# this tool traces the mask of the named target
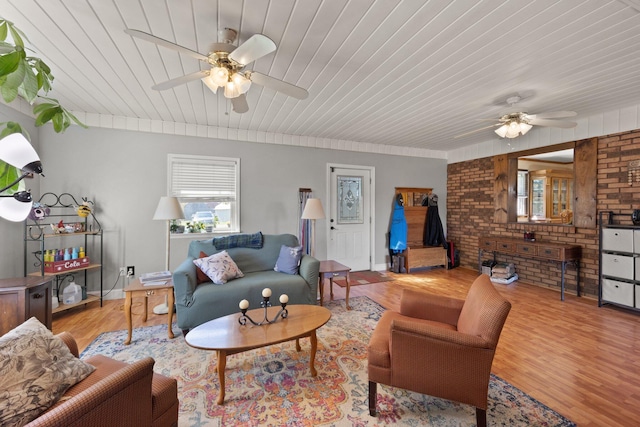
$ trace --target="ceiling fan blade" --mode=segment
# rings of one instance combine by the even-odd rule
[[[526,115],[529,117],[533,119],[545,119],[560,118],[573,117],[577,115],[577,113],[573,111],[557,111],[553,112],[549,112],[530,115]]]
[[[305,89],[272,77],[256,72],[247,72],[247,77],[254,83],[277,91],[289,96],[302,100],[306,99],[308,97],[308,93]]]
[[[271,39],[261,34],[255,34],[232,52],[228,57],[244,66],[276,50],[276,45]]]
[[[484,127],[468,132],[454,136],[454,138],[458,138],[479,132],[483,130],[490,129],[501,125],[500,123]]]
[[[176,44],[148,33],[139,30],[131,29],[125,29],[125,33],[137,38],[162,46],[193,57],[200,60],[204,61],[208,61],[208,57],[200,53]]]
[[[185,83],[196,80],[201,79],[209,75],[209,70],[202,70],[187,75],[172,79],[152,86],[152,89],[159,91],[166,90]]]
[[[529,124],[534,125],[546,127],[568,128],[572,128],[577,126],[577,122],[562,121],[543,119],[534,118],[528,120]]]
[[[247,112],[249,109],[248,103],[247,103],[245,94],[241,94],[240,96],[231,99],[232,109],[235,112],[241,114]]]

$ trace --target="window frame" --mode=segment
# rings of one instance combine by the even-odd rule
[[[241,231],[240,216],[240,158],[199,155],[179,154],[168,154],[167,159],[167,195],[177,197],[183,207],[187,203],[199,201],[209,202],[222,201],[226,198],[229,202],[229,197],[208,197],[186,196],[175,189],[174,178],[174,165],[178,164],[182,165],[191,163],[196,164],[200,167],[207,167],[209,164],[212,168],[217,164],[221,164],[227,167],[233,166],[234,170],[234,190],[233,203],[231,203],[231,208],[230,219],[231,223],[229,228],[223,230],[214,228],[211,232],[207,232],[207,234],[221,234],[237,233]],[[190,221],[190,219],[185,218],[185,220]]]

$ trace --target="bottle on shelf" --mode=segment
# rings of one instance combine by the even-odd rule
[[[86,254],[85,255],[85,251],[83,247],[82,246],[79,248],[79,252],[78,254],[79,258],[84,258]]]

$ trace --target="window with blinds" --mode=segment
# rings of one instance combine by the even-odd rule
[[[180,224],[186,226],[185,232],[197,232],[203,228],[192,227],[194,223],[203,224],[205,232],[236,232],[240,231],[239,218],[239,211],[240,189],[239,183],[240,171],[240,158],[223,158],[217,157],[168,154],[168,194],[179,198],[185,214],[185,219]]]

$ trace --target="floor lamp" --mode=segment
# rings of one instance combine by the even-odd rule
[[[315,258],[315,225],[316,219],[324,219],[325,215],[320,199],[314,198],[309,198],[306,203],[301,217],[303,219],[307,219],[311,220],[311,256]]]
[[[184,212],[177,198],[168,196],[162,196],[159,202],[153,218],[155,220],[167,220],[166,235],[166,259],[165,270],[170,271],[169,267],[170,259],[170,224],[171,220],[182,219],[184,218]],[[165,295],[165,302],[154,307],[153,312],[156,314],[167,314],[169,309],[167,297]]]

